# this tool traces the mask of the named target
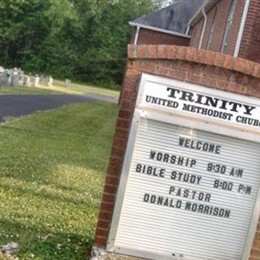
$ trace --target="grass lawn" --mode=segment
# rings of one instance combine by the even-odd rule
[[[78,95],[85,94],[89,94],[105,96],[116,98],[120,97],[119,96],[119,91],[98,87],[81,84],[72,83],[70,87],[66,87],[64,86],[64,82],[56,80],[55,80],[53,86],[49,87],[42,85],[38,87],[0,87],[0,95],[11,94],[21,95],[38,94],[73,94]]]
[[[0,234],[0,246],[15,241],[20,247],[16,256],[20,259],[50,259],[73,260],[88,259],[88,255],[92,245],[103,187],[104,179],[111,147],[118,106],[105,103],[84,103],[69,105],[59,109],[41,112],[0,124]]]
[[[42,94],[61,94],[61,92],[50,89],[45,88],[27,87],[0,87],[0,95],[25,95]]]

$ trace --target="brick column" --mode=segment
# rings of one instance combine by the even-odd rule
[[[166,45],[128,45],[128,62],[122,87],[119,112],[111,154],[107,174],[97,227],[94,246],[98,248],[105,248],[107,241],[115,203],[118,186],[122,169],[126,147],[137,95],[139,80],[142,72],[193,83],[213,88],[260,98],[260,64],[249,61],[244,59],[222,54],[189,47],[185,47]],[[250,260],[260,260],[260,223],[259,221]]]

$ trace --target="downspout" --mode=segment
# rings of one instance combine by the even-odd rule
[[[189,22],[186,30],[185,35],[188,35],[190,30],[190,22]]]
[[[203,6],[202,11],[202,13],[204,17],[203,29],[202,30],[200,39],[198,49],[201,49],[202,43],[204,37],[207,21],[207,16],[205,12],[205,6]]]
[[[137,44],[139,36],[140,28],[140,26],[137,26],[135,35],[134,44],[135,46]]]
[[[234,57],[238,57],[240,48],[243,35],[245,27],[247,17],[249,9],[250,3],[251,0],[246,0],[245,3],[245,4],[242,17],[239,31],[238,36],[236,43],[234,54]]]

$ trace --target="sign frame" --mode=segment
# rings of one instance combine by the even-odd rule
[[[152,258],[160,259],[161,255],[143,251],[136,250],[131,248],[125,248],[116,247],[115,240],[120,219],[121,210],[123,205],[125,190],[127,184],[132,158],[134,151],[134,147],[137,135],[138,127],[141,118],[144,118],[175,125],[184,126],[187,128],[200,130],[225,136],[260,143],[260,131],[257,131],[243,127],[233,126],[235,127],[230,128],[230,122],[226,123],[221,123],[210,119],[194,118],[194,116],[189,116],[173,111],[172,113],[160,112],[160,110],[148,108],[142,105],[142,101],[145,84],[149,81],[170,85],[173,83],[184,84],[190,88],[196,85],[180,81],[154,76],[147,74],[143,74],[141,80],[137,100],[133,117],[125,156],[117,195],[116,202],[110,229],[107,246],[107,251],[110,252],[132,255],[137,257]],[[259,186],[250,223],[244,247],[242,260],[246,260],[249,258],[258,222],[260,211],[260,188]],[[239,95],[240,101],[249,103],[253,100],[260,108],[260,100],[255,98],[250,98],[242,95],[226,92],[226,98],[236,99]],[[218,90],[207,88],[197,85],[199,89],[213,95],[220,94]],[[164,256],[164,259],[178,260],[178,257],[170,257]]]

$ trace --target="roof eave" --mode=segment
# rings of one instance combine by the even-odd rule
[[[163,33],[172,35],[181,37],[189,39],[191,38],[191,36],[177,32],[173,31],[166,30],[161,28],[145,25],[133,22],[129,22],[129,25],[136,27],[138,27],[154,31]]]
[[[202,6],[195,14],[191,19],[188,24],[191,26],[193,26],[203,17],[202,10],[204,8],[206,12],[209,10],[216,4],[218,0],[206,0],[206,1]]]

